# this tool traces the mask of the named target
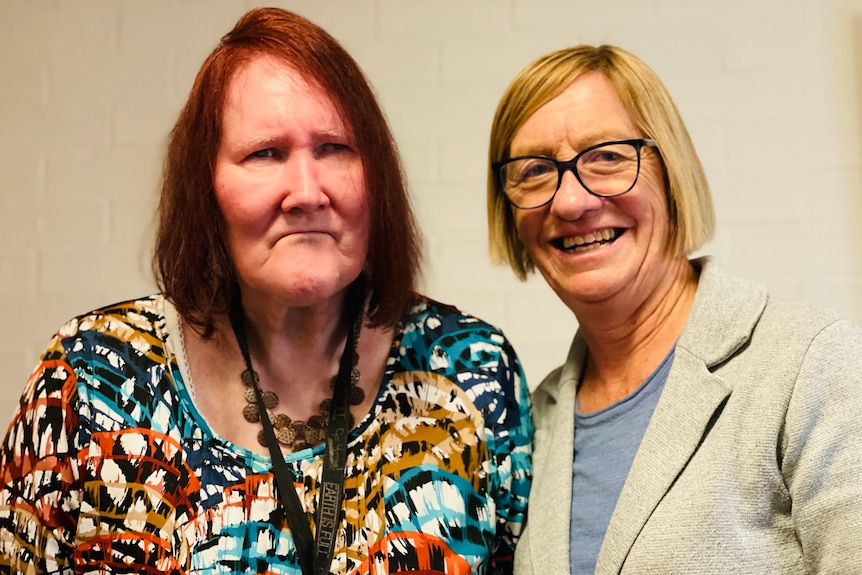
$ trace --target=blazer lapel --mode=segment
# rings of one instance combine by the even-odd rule
[[[729,396],[731,391],[724,381],[708,372],[702,360],[678,348],[668,380],[633,463],[609,524],[599,556],[596,569],[596,574],[619,573],[631,547],[651,514],[696,451],[709,427],[713,416]],[[682,404],[686,409],[679,409]]]

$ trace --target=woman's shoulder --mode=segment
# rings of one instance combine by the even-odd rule
[[[502,331],[491,324],[454,306],[442,303],[424,296],[417,296],[416,302],[399,326],[397,335],[403,361],[410,363],[414,369],[469,371],[484,367],[496,369],[502,363],[516,363],[515,353]]]
[[[77,416],[95,421],[95,411],[99,413],[99,427],[104,428],[111,419],[121,427],[131,421],[144,421],[143,413],[152,404],[158,387],[163,401],[176,403],[170,375],[166,374],[169,363],[167,333],[165,329],[165,299],[158,295],[123,301],[95,309],[75,317],[64,324],[56,333],[42,355],[34,395],[52,393],[59,374],[63,376],[63,385],[69,385],[67,392],[75,394]]]
[[[68,358],[76,357],[84,361],[97,355],[107,359],[117,355],[147,357],[159,361],[164,355],[167,336],[165,306],[169,304],[161,293],[135,299],[125,300],[97,308],[73,318],[60,327],[55,336],[54,340]]]
[[[505,339],[501,330],[492,324],[453,305],[441,302],[424,295],[417,295],[416,300],[402,324],[405,328],[411,325],[428,328],[435,333],[472,332],[479,334],[494,334],[501,339]]]
[[[118,302],[97,308],[76,316],[67,321],[57,332],[61,337],[65,337],[87,331],[114,331],[125,328],[131,328],[135,330],[151,331],[162,325],[165,317],[164,308],[166,300],[162,294],[153,294],[148,296]]]
[[[835,310],[824,306],[801,302],[770,299],[766,306],[763,314],[751,335],[752,345],[761,349],[777,360],[801,366],[804,362],[822,364],[824,369],[835,369],[846,373],[858,381],[862,357],[862,327],[845,318]]]
[[[519,425],[520,417],[525,417],[529,409],[528,392],[519,360],[513,348],[500,330],[491,324],[453,306],[419,295],[411,310],[400,324],[396,334],[395,353],[389,366],[391,378],[439,388],[444,392],[437,397],[448,397],[452,393],[460,397],[487,421],[494,421],[506,428]],[[422,397],[428,397],[428,391],[421,391]]]

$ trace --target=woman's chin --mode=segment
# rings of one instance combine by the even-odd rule
[[[616,274],[601,270],[592,271],[569,275],[558,282],[549,282],[552,288],[561,300],[565,302],[571,307],[577,304],[597,304],[608,300],[624,291],[627,283]]]

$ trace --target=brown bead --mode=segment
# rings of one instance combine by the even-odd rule
[[[267,447],[267,443],[265,437],[263,429],[262,429],[258,432],[257,437],[257,439],[260,445]]]
[[[254,387],[247,387],[244,392],[244,396],[246,401],[250,404],[256,404],[256,393]]]
[[[275,430],[275,435],[277,439],[281,444],[289,446],[293,444],[296,438],[296,433],[290,426],[281,428]]]
[[[328,419],[320,415],[316,415],[309,418],[307,422],[308,426],[311,427],[322,430],[325,429],[328,423]]]
[[[276,429],[279,429],[287,427],[291,424],[292,421],[290,417],[283,413],[275,414],[271,417],[272,426]]]
[[[255,371],[246,369],[241,375],[241,380],[245,385],[250,387],[259,382],[259,376]]]
[[[323,439],[324,435],[323,431],[319,429],[311,427],[306,427],[304,434],[304,438],[306,442],[310,445],[314,445],[318,443]]]
[[[320,414],[328,419],[329,415],[331,411],[332,402],[331,398],[327,398],[320,403],[319,410]]]
[[[301,437],[304,435],[305,431],[309,426],[306,422],[302,421],[294,420],[289,426],[293,429],[297,436]]]
[[[292,451],[295,452],[299,451],[303,449],[310,447],[304,440],[298,439],[293,443],[292,447]]]
[[[349,400],[351,405],[355,406],[361,404],[365,397],[363,389],[354,385],[350,387],[349,394]]]
[[[274,393],[270,391],[265,391],[261,393],[264,405],[267,409],[271,409],[275,408],[278,404],[279,400],[278,396]]]
[[[251,404],[247,404],[243,409],[243,415],[245,420],[251,423],[256,423],[260,421],[259,412],[256,405]]]

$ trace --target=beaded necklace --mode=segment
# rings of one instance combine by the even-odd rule
[[[273,412],[279,401],[278,395],[271,391],[262,391],[259,387],[259,375],[254,371],[249,358],[246,362],[246,368],[240,376],[245,388],[244,396],[246,403],[242,411],[244,419],[251,423],[260,423],[262,417],[256,401],[256,393],[260,393],[268,416],[279,443],[296,451],[319,444],[325,439],[327,426],[330,418],[332,399],[327,397],[320,404],[317,414],[310,417],[305,421],[292,419],[286,414]],[[362,323],[361,319],[353,324],[353,346],[349,349],[345,348],[344,354],[352,353],[352,366],[348,394],[350,406],[360,405],[365,397],[364,391],[358,385],[361,373],[357,367],[359,356],[356,350]],[[264,430],[258,432],[257,439],[261,446],[267,446]],[[334,375],[330,381],[330,389],[334,390],[336,379]],[[349,416],[349,427],[353,428],[354,420],[352,412]]]

